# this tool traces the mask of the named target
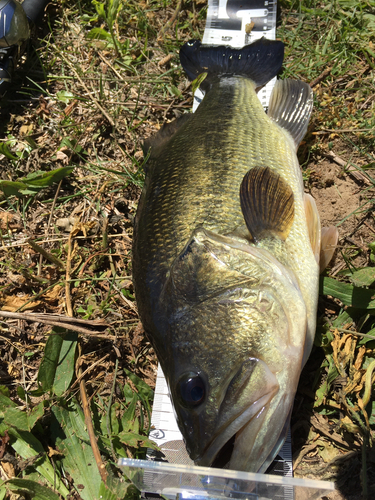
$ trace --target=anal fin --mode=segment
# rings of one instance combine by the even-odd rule
[[[166,147],[168,143],[178,130],[191,118],[192,114],[185,114],[168,123],[164,123],[161,129],[154,135],[146,139],[142,145],[142,148],[145,156],[147,155],[150,149],[150,158],[156,158]]]
[[[311,246],[317,263],[319,264],[320,272],[323,272],[331,260],[337,246],[338,238],[338,231],[335,226],[325,227],[321,228],[319,215],[314,198],[310,195],[305,193],[304,200],[306,219]]]
[[[321,231],[321,239],[320,262],[320,272],[323,272],[330,262],[336,249],[338,241],[338,236],[339,236],[337,228],[334,226],[327,227],[323,227]]]
[[[294,195],[291,188],[282,177],[267,167],[253,167],[244,177],[240,189],[240,197],[241,207],[247,227],[251,234],[252,238],[256,241],[266,237],[279,237],[282,241],[286,239],[290,231],[294,218]]]
[[[310,195],[305,193],[304,196],[304,203],[306,219],[309,237],[312,249],[317,263],[319,264],[320,259],[321,239],[321,229],[320,218],[314,198]]]

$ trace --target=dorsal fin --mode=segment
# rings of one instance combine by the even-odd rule
[[[178,130],[189,120],[192,115],[190,114],[185,114],[169,123],[164,123],[161,129],[154,135],[146,139],[142,145],[142,148],[145,156],[150,152],[150,158],[154,158],[158,156],[167,145],[168,143]]]
[[[290,231],[294,218],[294,195],[290,186],[276,173],[267,167],[253,167],[244,177],[240,189],[240,199],[242,212],[247,226],[254,240],[258,242],[261,238],[275,236],[283,240],[286,239]]]
[[[313,93],[311,88],[307,83],[297,80],[285,79],[287,80],[277,80],[271,95],[268,112],[268,116],[274,120],[279,125],[290,133],[294,140],[297,149],[301,141],[306,133],[312,110],[313,104]]]

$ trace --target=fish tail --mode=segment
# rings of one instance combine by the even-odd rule
[[[284,46],[283,42],[269,40],[264,37],[240,49],[224,46],[203,46],[199,40],[192,40],[184,44],[180,50],[180,61],[190,80],[195,80],[201,73],[207,73],[205,84],[210,84],[218,78],[225,76],[231,76],[235,75],[247,77],[253,81],[257,87],[264,85],[278,73],[282,66],[284,54]]]

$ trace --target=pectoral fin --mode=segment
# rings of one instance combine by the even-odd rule
[[[321,239],[320,262],[320,272],[323,272],[328,265],[332,258],[337,246],[338,240],[338,230],[334,225],[329,227],[323,227],[321,231]]]
[[[283,240],[286,239],[290,231],[294,218],[294,195],[292,189],[280,176],[267,167],[253,167],[244,177],[240,189],[240,199],[242,212],[247,226],[254,241],[258,241],[262,238],[275,236]]]

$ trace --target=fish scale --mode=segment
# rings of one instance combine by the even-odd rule
[[[291,185],[295,195],[295,220],[287,241],[288,263],[281,254],[280,259],[284,265],[288,264],[297,275],[305,275],[305,266],[317,266],[312,252],[308,252],[310,244],[306,225],[302,200],[303,192],[300,169],[294,152],[295,148],[291,138],[266,115],[254,91],[254,84],[246,78],[221,79],[221,84],[212,89],[194,115],[176,134],[162,157],[149,167],[152,177],[150,188],[144,195],[147,208],[146,229],[138,228],[139,236],[143,250],[143,258],[146,263],[152,261],[153,270],[147,279],[158,282],[160,287],[171,262],[182,250],[195,228],[202,226],[219,234],[228,234],[245,225],[239,201],[239,187],[245,173],[254,166],[267,166],[276,171]],[[216,105],[224,101],[229,112],[223,117],[222,107]],[[314,286],[314,282],[301,283],[307,290]],[[314,322],[311,318],[309,330],[315,331]],[[316,309],[310,309],[309,316],[314,318]],[[305,262],[301,262],[301,255],[307,252]],[[189,140],[194,135],[194,144]],[[153,193],[158,192],[157,198]]]

